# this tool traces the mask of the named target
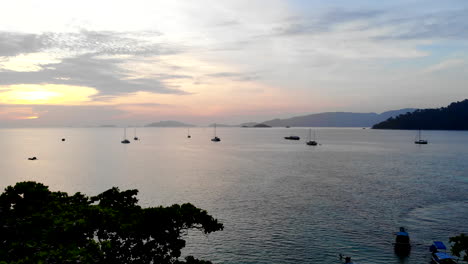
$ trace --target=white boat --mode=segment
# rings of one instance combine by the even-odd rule
[[[126,128],[124,128],[124,136],[122,141],[120,142],[123,144],[128,144],[131,142],[127,139],[126,138]]]
[[[214,138],[211,139],[212,142],[220,142],[221,140],[220,138],[216,136],[216,122],[214,125]]]

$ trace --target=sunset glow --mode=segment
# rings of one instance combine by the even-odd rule
[[[0,88],[0,104],[48,104],[52,105],[57,104],[65,104],[69,105],[78,104],[90,101],[90,97],[98,93],[95,89],[87,87],[49,84],[42,84],[38,85],[13,85],[6,87]]]
[[[426,108],[439,107],[467,97],[468,47],[466,11],[468,7],[467,1],[455,1],[448,4],[443,1],[429,0],[424,5],[415,0],[386,2],[359,1],[359,5],[344,1],[254,0],[219,1],[205,0],[201,3],[188,1],[100,1],[82,0],[79,4],[65,5],[59,0],[41,1],[41,13],[31,4],[8,1],[3,5],[0,20],[0,107],[12,105],[31,106],[32,113],[21,115],[22,119],[41,116],[37,123],[64,125],[70,117],[76,117],[80,122],[111,123],[125,124],[138,121],[142,125],[159,120],[178,119],[203,126],[220,119],[227,123],[259,122],[271,119],[325,112],[381,112],[406,108]],[[4,111],[1,120],[19,118]],[[105,11],[112,4],[113,13]]]

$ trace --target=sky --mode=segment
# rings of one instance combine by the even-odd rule
[[[468,0],[397,0],[391,1],[351,0],[173,0],[169,1],[147,0],[87,0],[73,1],[53,0],[3,1],[0,11],[0,126],[53,126],[142,125],[163,120],[175,120],[198,125],[217,123],[235,124],[323,112],[347,111],[352,112],[380,112],[405,108],[437,108],[468,97]]]

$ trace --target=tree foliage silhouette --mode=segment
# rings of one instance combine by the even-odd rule
[[[467,236],[463,233],[458,236],[452,237],[448,240],[453,243],[454,243],[451,248],[451,252],[456,256],[460,258],[463,253],[464,255],[463,260],[468,262],[468,236]]]
[[[441,130],[468,130],[468,99],[462,100],[464,101],[451,103],[449,106],[436,109],[419,109],[411,113],[409,112],[387,120],[377,124],[372,127],[374,129],[418,129]]]
[[[181,249],[186,245],[182,236],[188,229],[198,229],[206,234],[223,229],[223,225],[206,212],[190,204],[174,205],[167,207],[140,208],[137,204],[137,190],[121,191],[117,188],[113,188],[93,197],[88,197],[80,193],[70,196],[64,192],[51,192],[44,184],[33,182],[21,182],[7,188],[0,196],[0,263],[142,263],[212,263],[189,256],[180,261]]]

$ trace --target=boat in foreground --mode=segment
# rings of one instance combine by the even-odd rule
[[[411,248],[410,240],[408,232],[406,231],[404,227],[400,227],[400,231],[395,234],[396,236],[394,246],[395,255],[396,254],[400,256],[408,256],[410,252]]]
[[[433,241],[433,243],[430,247],[430,251],[432,252],[432,259],[433,263],[440,264],[456,264],[457,262],[457,258],[446,252],[447,249],[443,242],[439,241]]]

